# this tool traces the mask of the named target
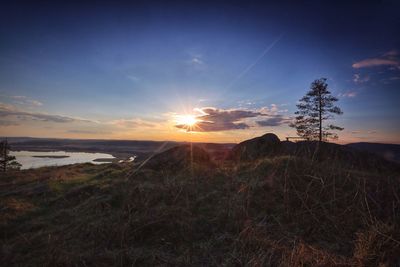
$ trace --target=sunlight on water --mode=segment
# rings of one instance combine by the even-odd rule
[[[95,164],[111,163],[111,159],[114,159],[113,155],[102,153],[72,152],[59,151],[47,152],[21,151],[11,151],[10,154],[16,157],[17,161],[22,165],[21,169],[37,168],[47,166],[60,166],[78,163],[87,163],[89,162]],[[110,162],[99,162],[93,161],[97,159],[110,159]]]

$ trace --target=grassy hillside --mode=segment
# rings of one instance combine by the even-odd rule
[[[97,166],[86,164],[14,172],[2,176],[0,185],[1,213],[0,219],[1,261],[4,266],[360,266],[395,266],[400,264],[400,173],[394,165],[377,169],[354,167],[331,159],[317,162],[305,157],[285,155],[275,155],[248,161],[219,163],[211,169],[208,162],[194,160],[178,169],[149,168],[144,164],[114,164]]]

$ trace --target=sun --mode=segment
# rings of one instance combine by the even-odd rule
[[[180,115],[176,116],[176,122],[178,125],[182,125],[190,127],[196,126],[195,125],[198,121],[194,115],[184,114],[186,115]]]

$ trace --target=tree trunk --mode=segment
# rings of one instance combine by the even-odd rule
[[[6,172],[6,147],[5,149],[6,144],[5,141],[2,147],[2,159],[3,157],[2,164],[2,171],[5,172]]]
[[[6,139],[4,142],[4,144],[2,148],[3,152],[2,150],[3,162],[2,161],[3,165],[2,167],[4,169],[1,171],[6,172],[7,170],[7,163],[8,149],[7,151],[8,147],[7,148],[8,144],[7,140]]]
[[[322,96],[321,89],[319,89],[319,142],[323,141],[322,140]]]

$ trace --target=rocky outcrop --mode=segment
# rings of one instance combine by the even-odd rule
[[[184,145],[176,146],[154,156],[145,164],[146,168],[157,170],[180,170],[194,165],[201,165],[207,167],[213,167],[214,165],[208,152],[202,148],[195,145],[186,144]]]
[[[276,135],[271,133],[268,133],[262,136],[254,138],[240,143],[233,148],[229,157],[230,159],[237,160],[252,160],[263,157],[268,156],[276,155],[282,151],[282,145],[280,139]]]

